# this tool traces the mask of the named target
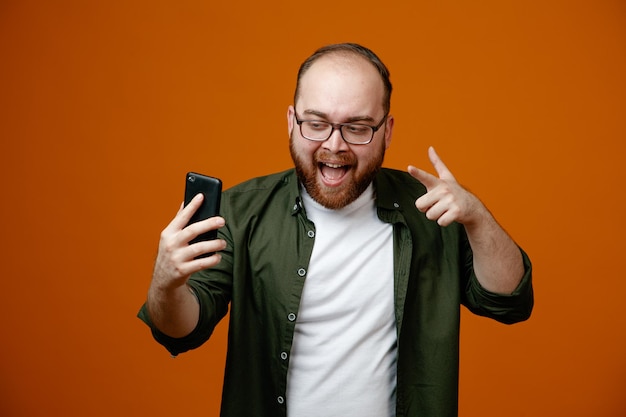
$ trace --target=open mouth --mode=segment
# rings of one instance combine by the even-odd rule
[[[325,185],[334,186],[339,185],[350,169],[350,165],[345,165],[333,163],[318,163],[319,169],[324,182],[327,184]]]

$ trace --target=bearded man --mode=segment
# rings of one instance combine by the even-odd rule
[[[386,148],[390,147],[395,119],[389,112],[392,88],[388,69],[372,51],[358,44],[337,44],[320,48],[303,63],[298,73],[293,105],[288,106],[287,123],[294,169],[250,180],[223,193],[221,216],[186,226],[203,199],[200,194],[178,213],[162,233],[148,298],[138,315],[151,327],[154,337],[174,356],[203,344],[230,308],[228,350],[222,399],[221,416],[302,417],[457,416],[458,410],[459,332],[461,304],[473,312],[508,324],[528,319],[533,307],[531,262],[476,196],[462,188],[432,147],[427,151],[437,175],[410,166],[406,172],[382,167]],[[197,235],[219,228],[217,240],[188,244]]]

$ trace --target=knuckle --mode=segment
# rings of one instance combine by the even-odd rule
[[[164,241],[163,240],[161,247],[163,252],[169,255],[170,255],[175,252],[176,248],[175,244],[170,240],[168,239]]]
[[[185,275],[185,271],[183,269],[180,264],[176,264],[173,268],[174,274],[176,277],[181,277]]]
[[[165,242],[169,240],[169,237],[170,235],[167,230],[163,230],[160,234],[160,240],[161,242]]]

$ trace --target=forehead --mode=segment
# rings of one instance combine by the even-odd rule
[[[297,99],[296,107],[301,111],[309,109],[343,117],[347,117],[357,115],[382,116],[383,109],[384,87],[382,79],[374,65],[362,57],[352,54],[335,54],[320,57],[301,77],[299,95]]]

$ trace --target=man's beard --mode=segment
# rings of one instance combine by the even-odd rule
[[[320,146],[313,156],[313,160],[305,161],[303,157],[297,154],[293,146],[294,140],[290,134],[290,151],[291,155],[299,181],[303,184],[307,192],[316,202],[329,209],[341,209],[356,200],[369,186],[380,169],[384,160],[385,148],[383,143],[378,157],[370,161],[363,172],[358,175],[353,177],[349,182],[345,183],[338,187],[328,187],[318,182],[317,177],[319,169],[319,161],[324,159],[325,152]],[[354,174],[356,171],[356,160],[350,160],[346,157],[343,162],[348,165]],[[338,156],[334,155],[332,160],[337,162]]]

